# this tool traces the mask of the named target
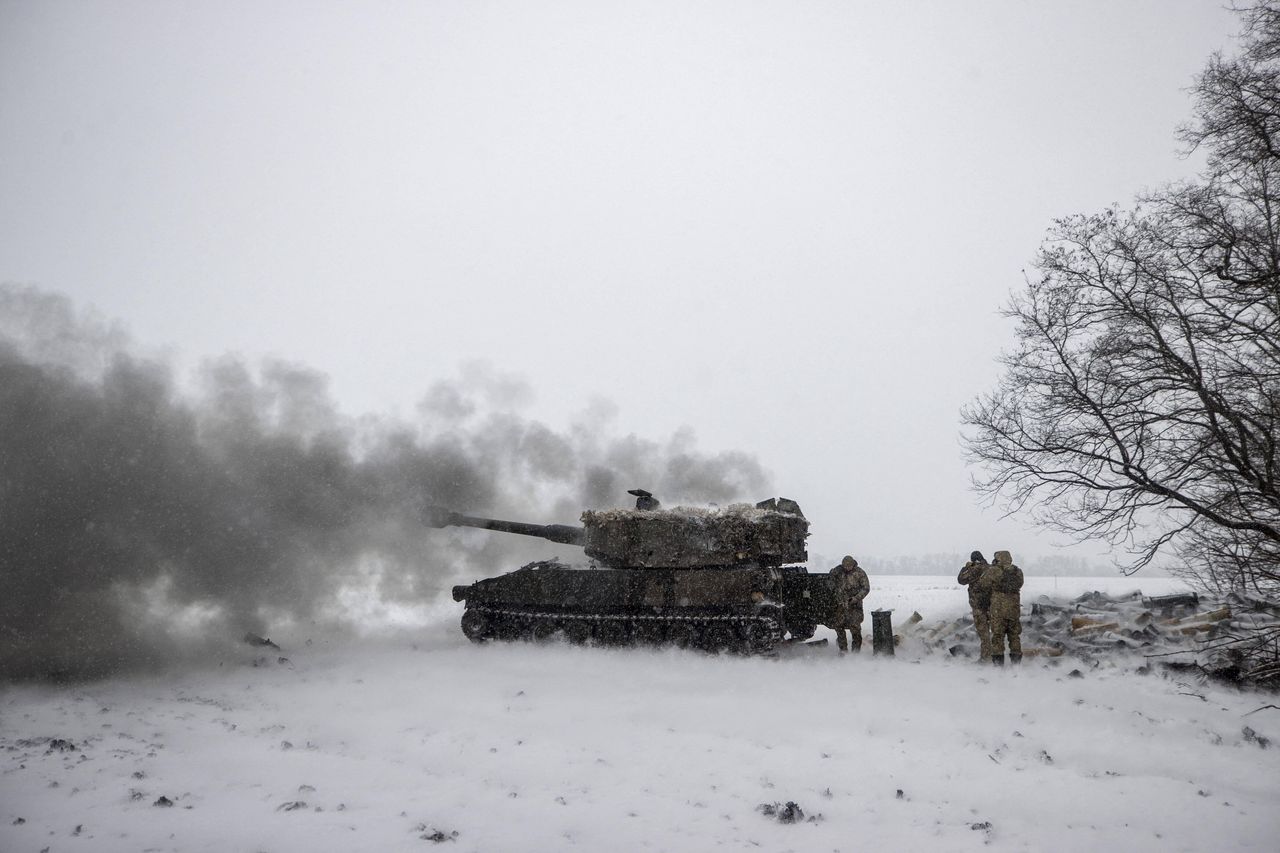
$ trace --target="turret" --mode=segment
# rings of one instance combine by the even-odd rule
[[[661,509],[651,493],[635,489],[638,510],[588,510],[581,515],[584,527],[533,524],[462,515],[446,511],[427,514],[430,526],[467,526],[542,538],[553,542],[582,546],[587,556],[613,568],[709,568],[751,566],[774,566],[805,561],[808,523],[795,502],[781,497],[754,504],[738,504],[723,508],[688,508]]]

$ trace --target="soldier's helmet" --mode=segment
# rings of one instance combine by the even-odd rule
[[[1007,566],[1012,564],[1011,552],[1005,550],[1004,550],[994,552],[994,558],[996,562]]]
[[[847,555],[841,560],[841,566],[847,569],[855,568],[859,565],[856,560],[851,556]]]
[[[969,560],[973,562],[986,562],[985,558],[981,551],[975,550],[971,553]]]

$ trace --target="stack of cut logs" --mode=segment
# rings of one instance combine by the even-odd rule
[[[1140,592],[1116,597],[1093,591],[1069,601],[1042,596],[1023,608],[1022,650],[1026,657],[1069,658],[1089,666],[1129,666],[1148,672],[1153,664],[1175,669],[1192,668],[1230,680],[1268,683],[1263,674],[1275,679],[1274,651],[1280,638],[1280,604],[1237,594],[1215,597],[1192,593],[1145,598]],[[930,625],[917,612],[901,623],[895,638],[901,648],[978,659],[978,645],[971,615]],[[1270,669],[1264,667],[1270,654],[1273,663]]]

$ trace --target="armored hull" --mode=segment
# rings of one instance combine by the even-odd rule
[[[446,513],[436,522],[529,535],[583,546],[592,563],[575,568],[556,561],[534,562],[509,573],[453,588],[454,600],[466,602],[461,629],[470,640],[543,640],[561,636],[574,643],[669,645],[713,651],[764,652],[791,634],[794,639],[811,637],[821,616],[823,576],[810,576],[803,567],[782,564],[808,558],[803,548],[809,525],[794,502],[783,499],[719,509],[690,508],[589,511],[582,514],[583,527],[534,525]]]
[[[542,640],[561,635],[573,643],[594,643],[604,645],[665,644],[716,651],[765,651],[782,639],[786,628],[782,608],[761,593],[777,584],[778,570],[718,569],[651,569],[643,571],[602,568],[571,568],[555,562],[533,563],[511,573],[454,589],[454,599],[467,601],[461,629],[469,639]]]

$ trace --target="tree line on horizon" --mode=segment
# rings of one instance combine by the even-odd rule
[[[869,556],[859,559],[860,564],[872,575],[955,576],[968,559],[968,554],[945,552],[884,557]],[[1015,552],[1015,560],[1028,576],[1089,577],[1113,577],[1119,574],[1117,567],[1110,563],[1079,556],[1057,554],[1053,555],[1020,555]]]

